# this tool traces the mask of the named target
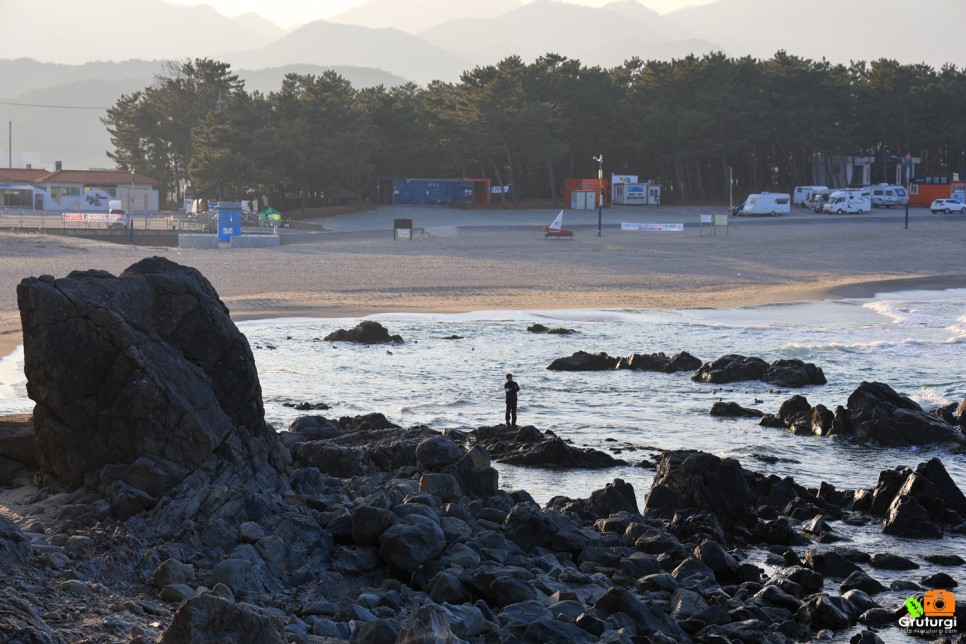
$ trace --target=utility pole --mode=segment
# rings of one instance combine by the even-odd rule
[[[728,166],[729,182],[729,217],[733,212],[733,171],[731,166]]]
[[[602,152],[598,157],[594,157],[593,160],[597,161],[599,166],[598,171],[599,192],[598,197],[599,201],[598,206],[598,236],[602,237],[602,207],[604,199],[603,174],[602,166],[603,160]]]
[[[8,168],[12,168],[12,121],[8,121]]]

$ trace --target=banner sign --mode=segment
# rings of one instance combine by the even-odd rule
[[[116,219],[116,215],[105,213],[94,213],[72,212],[65,212],[63,216],[65,221],[97,221],[101,222],[106,221],[112,221]]]
[[[684,230],[684,223],[621,223],[621,230],[638,231],[675,231],[679,232]]]

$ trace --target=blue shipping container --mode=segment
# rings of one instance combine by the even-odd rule
[[[473,203],[473,182],[456,179],[393,179],[393,204],[432,205],[454,203]]]

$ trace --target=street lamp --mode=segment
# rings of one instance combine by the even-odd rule
[[[129,243],[133,244],[133,232],[134,228],[133,209],[135,178],[135,171],[132,167],[131,172],[131,188],[127,213],[129,232]]]
[[[599,197],[598,210],[598,237],[602,236],[602,206],[604,199],[603,174],[602,166],[603,162],[603,157],[601,152],[597,157],[593,157],[593,160],[598,162],[598,172],[599,192],[598,199]]]

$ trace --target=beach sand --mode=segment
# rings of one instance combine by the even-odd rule
[[[9,354],[22,340],[15,288],[24,277],[46,275],[62,278],[74,270],[100,269],[117,274],[143,257],[158,255],[196,268],[210,280],[236,320],[279,317],[357,317],[386,312],[432,313],[506,309],[529,310],[624,308],[715,308],[774,302],[870,297],[877,292],[916,289],[966,288],[966,272],[961,259],[966,243],[966,218],[920,221],[907,230],[898,222],[858,218],[734,220],[727,234],[701,235],[696,227],[675,233],[621,232],[612,228],[598,238],[595,231],[578,231],[574,239],[545,239],[539,227],[497,226],[447,230],[445,235],[422,234],[411,240],[395,240],[383,234],[310,234],[287,236],[288,243],[276,248],[198,250],[126,245],[26,233],[0,233],[0,356]]]

